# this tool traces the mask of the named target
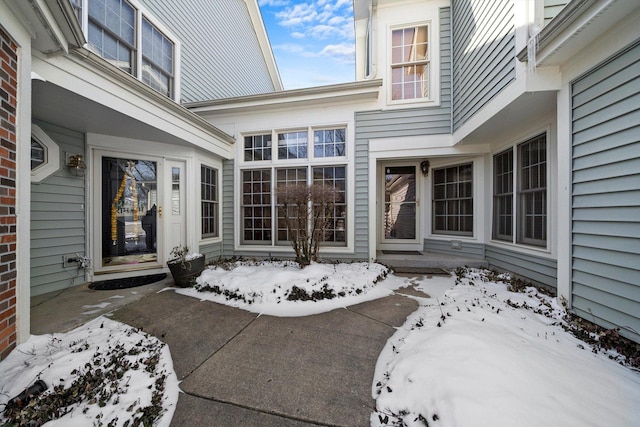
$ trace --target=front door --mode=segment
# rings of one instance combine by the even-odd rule
[[[383,165],[381,188],[382,194],[382,211],[380,215],[381,236],[380,250],[422,250],[419,240],[419,219],[418,186],[416,171],[417,165]]]
[[[104,272],[159,267],[163,261],[158,255],[162,245],[159,232],[161,224],[161,199],[159,191],[159,175],[162,165],[161,159],[148,157],[133,157],[104,153],[97,158],[100,165],[96,185],[100,195],[99,211],[97,213],[96,223],[100,225],[98,239],[100,243],[96,272]]]

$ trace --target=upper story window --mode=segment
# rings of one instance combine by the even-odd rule
[[[171,98],[175,98],[176,90],[175,75],[177,42],[164,31],[132,0],[72,0],[72,5],[87,35],[88,47],[109,62],[142,81],[157,91]]]
[[[426,99],[430,98],[429,87],[429,25],[422,25],[392,30],[391,38],[391,97],[392,101],[418,99]]]

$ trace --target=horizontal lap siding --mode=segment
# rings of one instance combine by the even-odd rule
[[[205,262],[208,263],[215,260],[219,259],[222,255],[222,245],[221,241],[216,243],[208,244],[204,245],[200,245],[199,252],[205,256]]]
[[[74,254],[86,255],[85,216],[84,206],[85,200],[85,187],[83,178],[70,175],[65,166],[65,159],[61,158],[59,170],[38,184],[31,184],[31,292],[33,296],[63,289],[67,287],[84,283],[84,272],[75,266],[63,268],[62,261],[63,255]],[[64,153],[85,153],[84,134],[46,123],[36,122],[60,148],[60,157],[64,157]]]
[[[572,286],[573,308],[577,314],[606,327],[622,327],[621,334],[640,341],[640,41],[572,84]]]
[[[142,0],[143,5],[181,41],[181,71],[182,75],[181,102],[190,102],[272,92],[274,88],[244,0],[211,1],[207,0],[191,0],[187,8],[182,2],[173,0]]]
[[[543,10],[544,18],[544,23],[545,25],[555,17],[564,7],[569,1],[563,0],[544,0],[544,12]]]
[[[502,271],[508,271],[516,276],[550,288],[556,289],[557,285],[557,260],[527,254],[492,245],[486,245],[485,250],[486,258],[489,263],[490,268]]]
[[[484,245],[476,243],[452,239],[453,241],[460,242],[460,249],[453,249],[451,246],[451,240],[446,240],[424,239],[424,250],[430,252],[448,254],[463,257],[484,259]]]
[[[453,111],[453,129],[456,130],[515,79],[515,34],[513,5],[510,0],[499,0],[488,2],[483,0],[453,1],[453,25],[454,29],[453,50],[453,80],[454,88]]]
[[[241,213],[234,214],[234,194],[235,190],[234,179],[234,160],[224,160],[222,178],[223,183],[222,192],[222,236],[223,240],[222,247],[222,256],[227,257],[234,255],[234,226],[235,218],[242,219]]]

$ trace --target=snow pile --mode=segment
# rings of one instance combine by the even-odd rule
[[[31,336],[28,341],[18,346],[0,365],[0,407],[4,410],[0,417],[0,423],[27,425],[30,418],[40,425],[48,420],[47,426],[69,426],[106,425],[110,426],[143,425],[169,426],[177,403],[179,390],[177,379],[168,347],[154,337],[102,316],[68,333],[36,336]],[[29,403],[13,409],[16,418],[12,421],[7,418],[7,402],[33,384],[37,380],[43,380],[49,388]]]
[[[251,312],[286,317],[311,315],[332,310],[383,297],[392,293],[393,289],[407,285],[406,279],[390,276],[388,268],[380,264],[363,262],[328,264],[314,263],[302,269],[293,261],[237,261],[227,265],[205,269],[193,288],[175,289],[181,294],[237,307]]]
[[[423,306],[409,317],[405,323],[388,342],[378,361],[372,389],[377,409],[371,416],[372,426],[389,425],[424,426],[536,426],[547,425],[570,426],[637,426],[640,419],[640,374],[609,359],[607,354],[593,352],[561,327],[564,311],[554,300],[529,287],[522,293],[509,292],[504,282],[509,276],[496,275],[485,270],[465,270],[454,288],[455,277],[448,279],[452,288],[442,298],[422,299]],[[424,280],[417,285],[429,293],[429,280]]]

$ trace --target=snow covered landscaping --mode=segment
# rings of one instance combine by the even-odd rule
[[[194,288],[173,288],[164,290],[232,306],[255,313],[291,317],[326,312],[397,293],[416,299],[420,306],[388,341],[377,362],[371,391],[377,407],[371,416],[371,426],[571,426],[636,426],[640,416],[640,371],[629,366],[622,355],[597,342],[604,337],[591,335],[591,345],[569,333],[565,310],[552,298],[531,287],[519,286],[516,293],[510,289],[513,282],[508,276],[484,270],[460,269],[450,276],[401,277],[390,273],[386,267],[373,263],[313,264],[301,270],[295,262],[235,260],[204,271]],[[31,415],[50,426],[102,426],[169,425],[177,402],[179,390],[168,347],[155,338],[102,316],[69,333],[32,337],[0,363],[0,426],[12,415],[15,424]],[[7,402],[38,380],[43,380],[50,387],[34,399],[5,412]],[[410,286],[423,292],[424,298],[402,289]]]

